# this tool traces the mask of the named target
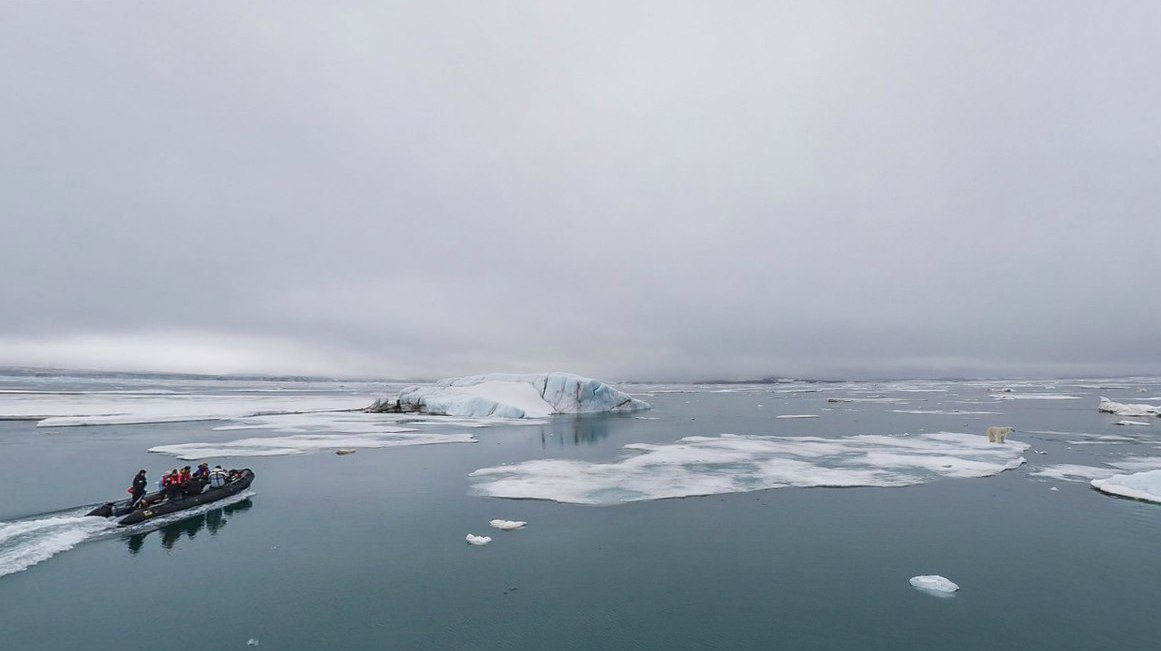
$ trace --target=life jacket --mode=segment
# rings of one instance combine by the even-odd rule
[[[190,481],[191,477],[190,472],[183,470],[180,474],[179,482],[184,485]]]
[[[174,481],[174,476],[170,474],[167,474],[162,477],[161,484],[163,488],[168,487],[172,485]]]

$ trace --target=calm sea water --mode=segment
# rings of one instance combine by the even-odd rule
[[[1133,456],[1156,456],[1159,424],[1131,431],[1135,441],[1093,444],[1097,436],[1124,436],[1127,429],[1095,409],[1098,394],[1125,402],[1159,394],[1157,383],[1140,379],[1113,390],[1040,383],[1015,389],[1078,396],[1080,400],[995,400],[982,384],[924,383],[934,393],[899,392],[900,385],[847,387],[820,392],[774,393],[778,386],[724,387],[636,387],[654,407],[646,421],[633,416],[557,417],[546,424],[473,429],[478,443],[365,449],[347,457],[326,453],[229,460],[256,470],[252,497],[153,530],[101,533],[20,572],[0,576],[0,649],[154,649],[174,645],[243,649],[252,638],[264,649],[1045,649],[1152,649],[1161,643],[1161,619],[1153,614],[1161,595],[1161,506],[1096,493],[1087,483],[1033,477],[1038,466],[1064,463],[1096,466]],[[689,435],[743,434],[840,436],[944,431],[981,433],[988,424],[1015,425],[1013,438],[1032,444],[1022,468],[979,479],[943,479],[905,488],[789,488],[598,507],[472,496],[469,473],[478,468],[538,458],[615,460],[627,443],[668,443]],[[155,445],[239,438],[215,421],[38,429],[34,421],[0,421],[0,521],[43,518],[118,496],[139,466],[156,475],[177,460],[145,451]],[[907,579],[918,574],[942,574],[962,586],[953,598],[938,598],[911,588]],[[826,402],[852,391],[907,400],[906,404]],[[1000,415],[900,414],[892,409],[991,410]],[[526,520],[527,529],[506,533],[488,528],[491,518]],[[486,548],[466,545],[467,532],[494,537]],[[377,391],[372,386],[312,389],[313,393]],[[820,414],[818,419],[778,420],[776,414]],[[187,390],[225,395],[229,384]]]

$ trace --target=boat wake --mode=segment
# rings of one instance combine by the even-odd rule
[[[104,518],[84,516],[91,508],[85,507],[79,509],[45,516],[0,523],[0,577],[19,572],[69,549],[98,534],[116,527],[116,523]]]
[[[254,497],[254,491],[246,490],[234,496],[157,518],[130,527],[118,527],[114,519],[86,516],[93,505],[56,513],[9,521],[0,521],[0,578],[22,571],[75,547],[83,542],[117,536],[140,534],[160,528],[172,523],[209,512]]]

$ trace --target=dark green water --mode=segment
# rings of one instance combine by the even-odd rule
[[[540,457],[614,459],[623,444],[722,433],[832,436],[930,431],[981,431],[988,424],[1014,424],[1018,429],[1124,434],[1094,407],[1099,391],[1068,389],[1079,401],[1007,401],[973,407],[1004,412],[1003,416],[957,417],[889,413],[897,404],[826,404],[826,394],[662,393],[651,396],[653,422],[626,416],[556,418],[549,425],[473,429],[479,443],[369,449],[345,457],[326,453],[238,460],[258,473],[250,499],[140,535],[104,534],[0,580],[0,649],[155,649],[177,644],[231,649],[257,638],[262,649],[1025,649],[1153,649],[1161,640],[1161,619],[1153,615],[1161,596],[1161,506],[1108,497],[1079,482],[1048,481],[1030,476],[1037,464],[1097,464],[1123,456],[1156,454],[1151,434],[1130,445],[1072,445],[1059,435],[1013,434],[1048,455],[1027,454],[1029,464],[990,478],[943,480],[907,488],[785,489],[597,507],[472,497],[468,473],[478,468]],[[235,439],[238,432],[212,431],[213,423],[65,428],[48,433],[25,421],[0,422],[0,521],[36,516],[117,496],[138,466],[156,473],[175,460],[144,452],[156,444]],[[942,574],[962,586],[952,598],[935,598],[907,584],[917,574]],[[980,388],[954,387],[952,394],[926,395],[910,406],[932,409],[957,396],[988,400]],[[487,527],[492,518],[527,520],[527,529],[505,533]],[[774,420],[774,413],[821,413],[820,420]],[[464,544],[468,532],[494,537],[486,548]]]

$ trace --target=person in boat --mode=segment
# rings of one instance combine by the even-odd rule
[[[191,470],[190,466],[184,466],[179,473],[179,479],[180,493],[182,497],[186,497],[190,493],[192,478]]]
[[[224,487],[228,480],[228,475],[225,470],[222,469],[220,465],[216,465],[209,473],[210,489],[219,489]]]
[[[129,491],[131,495],[130,506],[133,507],[137,506],[147,492],[148,481],[146,475],[146,470],[142,469],[136,475],[132,481],[132,485]]]
[[[165,495],[167,499],[174,500],[179,499],[181,491],[181,483],[180,474],[177,469],[172,469],[168,475],[168,480],[164,489]]]
[[[208,464],[208,463],[201,463],[193,473],[192,478],[198,480],[207,482],[210,470]]]

